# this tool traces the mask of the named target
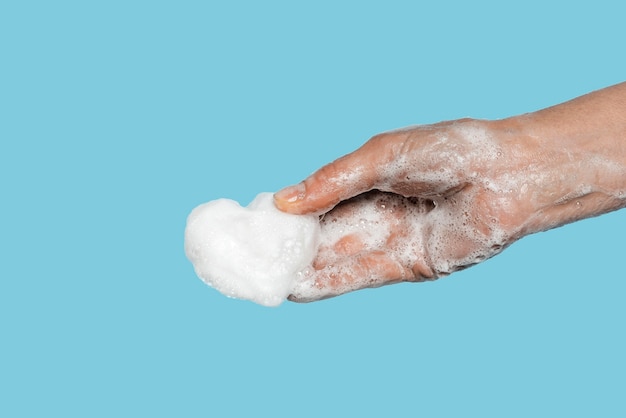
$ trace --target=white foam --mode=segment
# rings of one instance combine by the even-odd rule
[[[394,280],[430,280],[448,275],[458,270],[485,260],[500,252],[507,245],[506,236],[497,223],[488,225],[489,230],[482,232],[475,227],[478,222],[469,216],[472,204],[472,196],[444,198],[434,201],[426,199],[413,199],[374,190],[345,202],[324,216],[321,222],[321,237],[316,267],[320,270],[307,272],[299,276],[292,293],[297,300],[308,301],[341,294],[358,289],[383,285]],[[357,259],[361,255],[374,253],[378,251],[386,253],[398,274],[393,278],[381,276],[380,271],[375,265],[359,266],[352,263],[352,253]],[[351,236],[352,248],[340,244]],[[415,271],[432,273],[415,278]]]
[[[274,206],[272,193],[261,193],[246,207],[242,207],[235,201],[228,199],[219,199],[200,205],[189,215],[185,232],[185,249],[188,259],[193,263],[196,273],[203,281],[229,297],[249,300],[267,306],[276,306],[282,303],[291,292],[299,273],[310,266],[317,252],[320,232],[319,218],[313,215],[294,215],[281,212]]]

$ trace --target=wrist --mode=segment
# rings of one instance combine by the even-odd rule
[[[515,200],[518,207],[515,216],[516,228],[520,236],[557,227],[575,221],[626,207],[626,161],[622,141],[616,140],[619,132],[603,132],[595,127],[591,128],[583,123],[573,123],[546,118],[540,112],[488,123],[507,157],[503,159],[504,165],[499,171],[499,177],[514,178],[517,186]]]

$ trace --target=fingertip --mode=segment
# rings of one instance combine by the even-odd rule
[[[297,296],[293,294],[291,294],[286,298],[291,302],[303,304],[304,303],[309,303],[317,301],[322,299],[311,298],[313,297],[307,298],[301,296]]]
[[[287,187],[279,191],[274,194],[274,202],[276,207],[280,210],[291,213],[299,213],[299,203],[304,199],[306,192],[306,187],[303,181],[302,183]]]
[[[291,214],[321,214],[326,212],[331,209],[342,200],[342,190],[339,186],[323,175],[327,167],[324,167],[297,185],[287,187],[274,194],[274,201],[275,205],[278,209]]]

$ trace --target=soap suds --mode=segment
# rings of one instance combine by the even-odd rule
[[[496,177],[491,183],[473,165],[473,161],[481,161],[483,166],[489,166],[497,159],[505,158],[497,142],[481,127],[458,125],[446,134],[435,133],[427,140],[420,139],[415,155],[410,138],[403,146],[400,153],[390,162],[377,168],[378,189],[367,192],[341,203],[321,219],[321,241],[314,269],[305,271],[299,278],[293,292],[293,300],[308,301],[337,295],[365,287],[374,287],[399,281],[419,281],[436,279],[485,260],[502,251],[510,242],[508,231],[501,223],[498,210],[506,207],[516,187]]]
[[[312,215],[292,215],[280,211],[274,206],[272,193],[261,193],[246,207],[241,207],[237,202],[227,199],[219,199],[200,205],[189,215],[185,232],[185,253],[194,266],[196,273],[203,281],[229,297],[249,300],[265,306],[276,306],[282,303],[291,292],[299,273],[310,266],[317,252],[320,232],[319,217]]]
[[[397,194],[373,190],[343,202],[322,218],[319,252],[312,269],[302,270],[292,291],[293,300],[310,301],[338,295],[366,287],[375,287],[399,281],[418,281],[431,280],[448,275],[455,271],[480,262],[500,252],[506,245],[506,236],[496,222],[477,229],[478,221],[470,216],[471,198],[443,198],[436,200],[404,197]],[[397,272],[389,278],[388,271]],[[459,223],[459,214],[464,221]]]

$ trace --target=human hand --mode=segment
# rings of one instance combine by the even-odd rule
[[[354,152],[322,168],[300,184],[275,194],[275,203],[279,209],[293,213],[321,213],[322,241],[312,270],[305,273],[290,299],[296,301],[312,301],[367,287],[375,287],[396,282],[432,280],[478,263],[494,255],[523,235],[527,209],[521,202],[524,197],[516,178],[506,175],[514,165],[524,164],[484,121],[462,120],[434,125],[409,128],[378,135]]]
[[[302,276],[289,299],[302,302],[317,300],[368,287],[375,287],[398,282],[433,280],[490,258],[521,237],[621,207],[625,200],[606,193],[606,188],[597,181],[621,179],[621,171],[611,170],[612,166],[585,147],[573,141],[567,144],[556,142],[547,134],[526,129],[530,124],[522,118],[491,122],[466,119],[433,125],[413,127],[377,135],[357,150],[322,168],[298,185],[282,190],[275,195],[275,204],[281,210],[292,213],[316,213],[321,215],[322,241],[312,269]]]
[[[312,301],[367,287],[374,287],[401,281],[418,281],[435,279],[485,260],[523,236],[626,207],[626,83],[621,83],[540,111],[498,121],[480,121],[468,119],[403,129],[375,136],[359,149],[322,168],[298,185],[282,190],[275,195],[275,204],[281,210],[295,214],[314,213],[321,215],[322,241],[311,271],[305,272],[290,298],[296,301]]]

